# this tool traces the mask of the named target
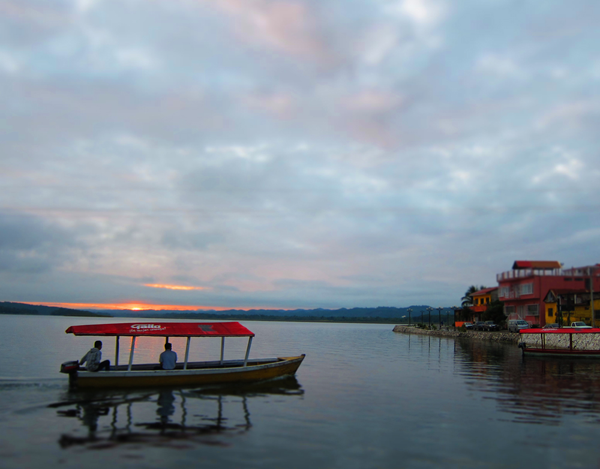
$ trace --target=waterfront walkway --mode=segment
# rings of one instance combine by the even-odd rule
[[[439,337],[460,338],[466,338],[491,341],[503,342],[518,343],[520,338],[520,334],[506,331],[491,332],[473,331],[464,331],[464,332],[454,329],[431,330],[423,329],[417,327],[401,325],[396,325],[393,330],[395,332],[400,333],[426,335]]]

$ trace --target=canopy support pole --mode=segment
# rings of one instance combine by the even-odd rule
[[[250,336],[249,339],[247,348],[243,366],[246,367],[250,351],[252,340],[252,336]]]
[[[191,337],[187,337],[186,349],[184,366],[183,369],[186,370],[187,368],[189,353],[190,343]]]
[[[224,349],[225,337],[222,337],[221,344],[221,352],[220,363],[222,366],[224,359]]]
[[[129,372],[130,370],[131,372],[134,353],[135,346],[136,336],[132,336],[130,353],[129,359],[128,370]]]
[[[169,338],[167,335],[165,338],[165,344],[168,343],[169,343]]]
[[[118,366],[119,354],[119,342],[120,336],[116,336],[116,342],[115,359],[115,366]]]

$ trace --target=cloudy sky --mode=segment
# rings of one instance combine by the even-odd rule
[[[600,263],[600,2],[594,0],[70,0],[0,0],[0,300],[32,303],[211,308],[328,308],[457,304],[470,284],[496,286],[496,274],[510,269],[515,259],[559,260],[567,267]]]

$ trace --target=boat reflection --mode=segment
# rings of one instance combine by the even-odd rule
[[[63,434],[58,443],[63,449],[75,446],[91,449],[105,449],[128,443],[145,444],[159,444],[163,446],[176,446],[185,443],[195,444],[226,445],[231,441],[218,438],[225,435],[238,435],[249,431],[252,426],[249,408],[253,398],[274,395],[301,396],[304,392],[295,376],[270,382],[231,387],[207,387],[196,389],[177,389],[169,388],[137,391],[69,392],[62,401],[49,405],[57,410],[57,416],[77,419],[82,426],[75,426],[72,432]]]
[[[589,421],[600,422],[600,395],[597,391],[600,387],[600,359],[564,358],[533,358],[522,359],[520,352],[516,346],[501,344],[492,344],[474,341],[457,340],[455,351],[462,359],[454,361],[461,364],[461,373],[466,379],[467,386],[474,391],[481,392],[485,398],[494,398],[498,404],[499,410],[511,415],[511,421],[517,422],[550,425],[559,425],[568,415],[585,414]]]

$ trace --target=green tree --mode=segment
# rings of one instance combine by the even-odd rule
[[[488,288],[484,286],[477,287],[476,285],[471,285],[466,291],[464,296],[463,296],[461,305],[464,307],[467,306],[471,306],[473,305],[473,301],[472,294],[483,289]]]
[[[460,320],[465,321],[473,321],[473,316],[474,312],[468,307],[470,306],[463,306],[459,314]]]
[[[495,300],[489,305],[486,311],[482,314],[483,320],[492,320],[497,325],[504,326],[507,317],[504,313],[504,306],[502,302],[498,300]]]

